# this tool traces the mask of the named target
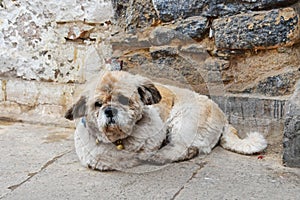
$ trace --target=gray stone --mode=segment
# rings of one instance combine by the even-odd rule
[[[153,6],[151,2],[151,0],[137,0],[133,1],[125,0],[112,0],[112,4],[115,12],[115,16],[114,16],[117,21],[119,26],[123,28],[126,32],[133,33],[139,28],[143,28],[151,25],[157,18],[157,16]]]
[[[266,10],[289,6],[297,2],[297,0],[279,0],[249,1],[241,0],[235,1],[225,0],[227,1],[211,0],[152,0],[154,6],[156,10],[159,14],[160,20],[167,22],[180,18],[185,18],[193,16],[197,16],[218,17],[239,14],[237,13],[245,12],[261,10]]]
[[[150,54],[153,60],[162,59],[166,58],[167,57],[174,57],[178,55],[178,52],[177,47],[172,47],[166,46],[164,47],[154,47],[150,48]]]
[[[222,18],[214,20],[212,27],[214,31],[215,43],[217,48],[224,49],[248,49],[271,48],[278,47],[279,45],[290,44],[290,45],[294,43],[298,40],[299,36],[298,32],[299,26],[299,15],[291,8],[285,8],[285,9],[260,12],[255,12],[247,14],[241,14],[226,18]]]
[[[180,22],[180,23],[175,29],[178,33],[176,34],[182,35],[186,37],[192,38],[198,40],[199,40],[203,39],[208,30],[208,19],[204,17],[196,16],[198,17],[191,17],[184,20]]]
[[[225,95],[213,96],[210,97],[216,102],[226,115],[228,118],[229,122],[235,126],[238,126],[243,137],[246,133],[250,131],[257,131],[261,132],[265,135],[267,135],[271,128],[272,129],[273,123],[278,124],[283,124],[285,114],[286,100],[282,98],[279,100],[270,97],[270,98],[254,96],[234,94],[223,94]],[[276,131],[278,136],[278,131],[281,131],[277,129]]]
[[[207,50],[205,46],[201,45],[198,43],[193,43],[195,44],[185,45],[187,46],[182,46],[180,49],[181,52],[186,53],[200,54],[204,54],[208,55]]]
[[[246,88],[243,92],[250,93],[257,93],[262,94],[268,96],[280,96],[293,93],[294,87],[297,81],[300,77],[300,72],[299,74],[298,69],[290,70],[292,69],[287,69],[284,71],[286,71],[287,72],[276,75],[270,76],[262,80],[258,81],[258,83],[251,87],[251,86]]]
[[[127,35],[124,35],[112,37],[111,43],[113,51],[114,50],[133,50],[146,49],[150,47],[151,45],[151,44],[148,39],[141,39],[139,38],[135,35],[129,34],[125,34]]]
[[[296,82],[300,77],[300,73],[299,72],[297,76],[297,70],[296,72],[292,72],[284,73],[279,75],[273,76],[266,78],[266,80],[263,80],[259,82],[255,91],[255,92],[267,95],[274,96],[278,96],[283,95],[289,93],[294,90],[294,86]]]
[[[293,167],[300,167],[300,97],[300,81],[298,81],[295,92],[294,93],[288,102],[287,107],[287,112],[285,122],[284,132],[283,145],[284,149],[283,156],[283,161],[286,166]]]
[[[207,80],[207,82],[212,83],[222,83],[222,75],[220,71],[209,71],[207,75],[208,75]]]
[[[165,45],[169,44],[175,39],[193,42],[193,40],[199,40],[197,41],[204,39],[204,38],[208,31],[208,22],[207,18],[203,17],[191,17],[181,21],[174,25],[164,26],[163,27],[159,26],[157,27],[150,33],[149,38],[152,44],[155,45]]]
[[[177,37],[176,31],[171,28],[165,27],[159,27],[161,26],[157,27],[150,33],[149,38],[149,39],[152,44],[157,46],[166,45],[170,43],[171,43],[171,41]]]
[[[229,68],[229,62],[228,60],[224,60],[217,58],[207,58],[204,63],[204,69],[214,71],[224,70]]]

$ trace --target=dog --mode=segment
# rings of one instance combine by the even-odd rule
[[[200,154],[208,154],[219,143],[224,148],[242,154],[253,154],[263,151],[267,146],[267,142],[259,132],[249,132],[244,140],[239,137],[236,129],[231,125],[218,105],[206,96],[199,94],[187,89],[155,83],[148,79],[139,75],[134,75],[124,71],[103,71],[96,80],[82,95],[78,100],[66,113],[65,117],[70,120],[79,119],[74,136],[76,153],[84,166],[100,171],[125,169],[146,163],[163,164],[191,159]]]

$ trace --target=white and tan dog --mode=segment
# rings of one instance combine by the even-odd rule
[[[250,132],[244,140],[238,137],[236,129],[229,124],[224,114],[216,104],[206,96],[200,95],[190,90],[153,83],[149,79],[122,71],[112,71],[110,72],[102,72],[98,79],[67,112],[65,118],[72,120],[80,117],[75,133],[75,148],[81,162],[84,166],[100,170],[119,170],[131,167],[147,162],[152,162],[156,164],[164,164],[170,162],[179,161],[193,158],[199,153],[208,154],[219,141],[222,147],[242,154],[251,154],[259,152],[265,149],[267,144],[262,135],[256,132]]]

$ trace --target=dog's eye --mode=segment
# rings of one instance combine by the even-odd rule
[[[97,101],[97,103],[96,101],[94,105],[95,107],[96,108],[100,108],[102,105],[102,103],[101,103]]]
[[[126,97],[122,95],[119,95],[118,98],[119,103],[123,104],[124,105],[129,105],[129,98]]]

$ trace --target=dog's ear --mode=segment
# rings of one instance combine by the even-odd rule
[[[143,84],[138,87],[138,92],[142,101],[145,105],[149,105],[158,103],[161,99],[162,98],[160,93],[156,87],[155,88],[154,84],[149,81]]]
[[[87,97],[83,96],[81,96],[79,100],[66,112],[65,117],[67,119],[72,120],[76,118],[79,118],[85,116],[86,112],[86,107]]]

